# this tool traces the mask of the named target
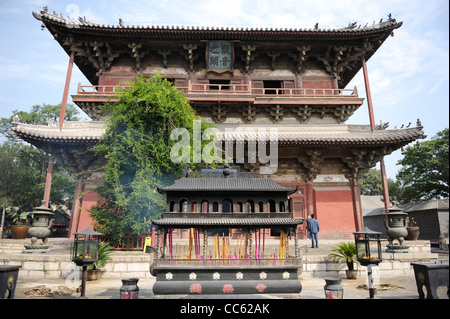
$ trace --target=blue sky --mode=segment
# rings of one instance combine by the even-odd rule
[[[81,16],[100,24],[117,25],[120,17],[126,25],[166,25],[295,28],[313,28],[317,22],[320,28],[341,28],[355,21],[363,26],[386,18],[389,13],[398,21],[403,21],[403,26],[395,31],[394,37],[390,37],[367,63],[376,123],[381,121],[390,123],[389,129],[413,122],[420,118],[428,139],[449,126],[449,4],[448,0],[413,1],[409,0],[356,1],[314,0],[254,1],[240,0],[199,0],[195,1],[179,0],[114,0],[76,1],[54,0],[0,0],[0,117],[9,117],[15,109],[27,111],[35,104],[57,104],[61,102],[69,57],[46,29],[41,30],[39,21],[32,16],[32,11],[39,12],[45,5],[51,11],[76,19]],[[394,179],[398,169],[397,162],[402,156],[399,150],[385,158],[387,176]],[[363,106],[348,120],[348,124],[369,124],[367,105],[365,101]],[[70,94],[74,94],[78,83],[90,85],[75,65],[71,81]],[[347,87],[357,86],[359,95],[366,98],[362,71],[361,70]]]

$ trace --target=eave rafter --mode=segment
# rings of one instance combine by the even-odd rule
[[[302,177],[304,180],[309,182],[314,180],[321,171],[321,164],[324,162],[325,158],[323,155],[323,149],[308,149],[304,151],[304,155],[297,157],[298,162],[304,166],[305,171]]]
[[[75,52],[75,57],[82,60],[76,64],[89,64],[93,66],[96,71],[95,76],[97,77],[101,75],[111,67],[112,63],[121,53],[112,48],[111,44],[107,41],[83,41],[75,40],[72,34],[69,33],[62,44],[69,52]]]
[[[327,116],[335,119],[337,123],[344,123],[358,109],[359,105],[355,104],[330,105],[284,104],[256,105],[252,103],[236,104],[222,102],[206,103],[190,103],[202,116],[211,117],[215,123],[223,123],[226,119],[226,113],[238,115],[246,123],[250,123],[254,121],[257,114],[266,114],[273,123],[280,123],[286,117],[294,117],[301,123],[306,123],[310,121],[313,116],[317,116],[322,119]]]
[[[143,44],[141,43],[131,42],[133,43],[128,43],[128,47],[131,51],[131,57],[134,61],[134,69],[139,76],[142,72],[142,61],[145,56],[149,53],[149,50],[144,50],[143,48]]]
[[[356,181],[362,177],[369,169],[375,167],[376,163],[380,161],[384,156],[389,154],[394,150],[394,146],[385,146],[375,149],[363,148],[359,148],[351,149],[350,154],[342,157],[341,159],[345,166],[342,172],[350,181]]]

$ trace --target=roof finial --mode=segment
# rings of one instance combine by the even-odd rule
[[[227,178],[231,175],[231,171],[229,167],[230,167],[229,164],[225,163],[224,166],[223,172],[222,172],[225,178]]]

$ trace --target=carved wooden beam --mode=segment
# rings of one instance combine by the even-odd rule
[[[314,54],[317,60],[323,63],[327,71],[332,77],[336,78],[340,76],[344,70],[348,63],[348,62],[345,58],[344,54],[349,48],[345,46],[329,46],[324,54]]]
[[[275,70],[276,60],[276,58],[280,56],[280,53],[275,51],[270,51],[266,53],[268,54],[267,55],[271,58],[271,69],[274,70]]]
[[[357,106],[355,105],[338,105],[333,113],[333,114],[336,119],[338,123],[344,122],[354,113],[357,108]]]
[[[322,119],[329,111],[329,107],[325,106],[319,106],[311,109],[311,112],[319,114],[320,118]]]
[[[131,56],[135,63],[134,69],[136,70],[137,74],[141,74],[142,72],[142,68],[141,59],[148,53],[148,49],[147,51],[143,51],[142,48],[142,43],[138,43],[132,42],[134,43],[128,43],[127,47],[131,49]]]
[[[261,166],[257,163],[245,163],[244,165],[244,169],[245,168],[251,172],[255,172],[259,171],[259,166]]]
[[[305,122],[309,120],[311,116],[311,108],[307,105],[297,105],[292,107],[292,112],[296,114],[301,122]]]
[[[320,166],[324,161],[324,157],[322,154],[323,151],[320,149],[309,149],[305,151],[306,156],[300,156],[296,159],[305,167],[306,171],[305,175],[301,177],[306,181],[309,182],[314,180],[321,170]]]
[[[108,42],[94,41],[85,42],[85,49],[88,59],[93,65],[97,70],[97,76],[102,74],[108,69],[109,69],[114,59],[120,55],[113,51]]]
[[[311,46],[301,45],[300,46],[296,46],[297,54],[289,53],[291,54],[289,54],[292,58],[297,64],[297,72],[300,73],[302,72],[303,66],[307,59],[309,59]]]
[[[380,157],[379,151],[374,150],[370,149],[351,149],[351,155],[345,156],[340,159],[345,163],[346,167],[343,171],[345,176],[351,181],[355,182],[363,176],[368,170],[376,165],[376,163],[383,157]]]
[[[275,123],[279,122],[282,118],[284,114],[284,107],[280,105],[270,105],[266,107],[266,111],[267,111],[270,117],[273,121],[273,123]]]
[[[223,123],[226,119],[227,110],[223,107],[220,101],[217,104],[211,105],[210,110],[211,111],[213,115],[212,118],[215,123]]]
[[[250,65],[251,63],[254,59],[256,55],[254,52],[256,50],[256,46],[252,45],[244,45],[246,44],[242,45],[242,50],[246,52],[246,55],[241,57],[242,59],[245,63],[245,70],[244,72],[248,74],[250,71]]]
[[[247,123],[253,122],[256,118],[257,110],[255,106],[250,103],[247,103],[249,104],[240,107],[239,110],[243,116],[244,122]]]
[[[161,49],[163,50],[158,50],[157,53],[161,55],[163,59],[163,64],[164,68],[166,68],[168,67],[168,63],[167,56],[171,54],[172,52],[171,50],[165,49]]]
[[[185,57],[189,62],[190,63],[189,72],[192,73],[194,72],[194,61],[198,58],[198,54],[196,55],[194,55],[194,51],[197,49],[197,45],[195,44],[184,44],[182,48],[188,52],[185,55]]]

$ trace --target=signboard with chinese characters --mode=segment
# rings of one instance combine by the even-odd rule
[[[231,42],[222,42],[216,41],[218,42],[209,42],[207,49],[207,61],[208,69],[212,71],[220,72],[231,71],[233,62],[233,46]]]

